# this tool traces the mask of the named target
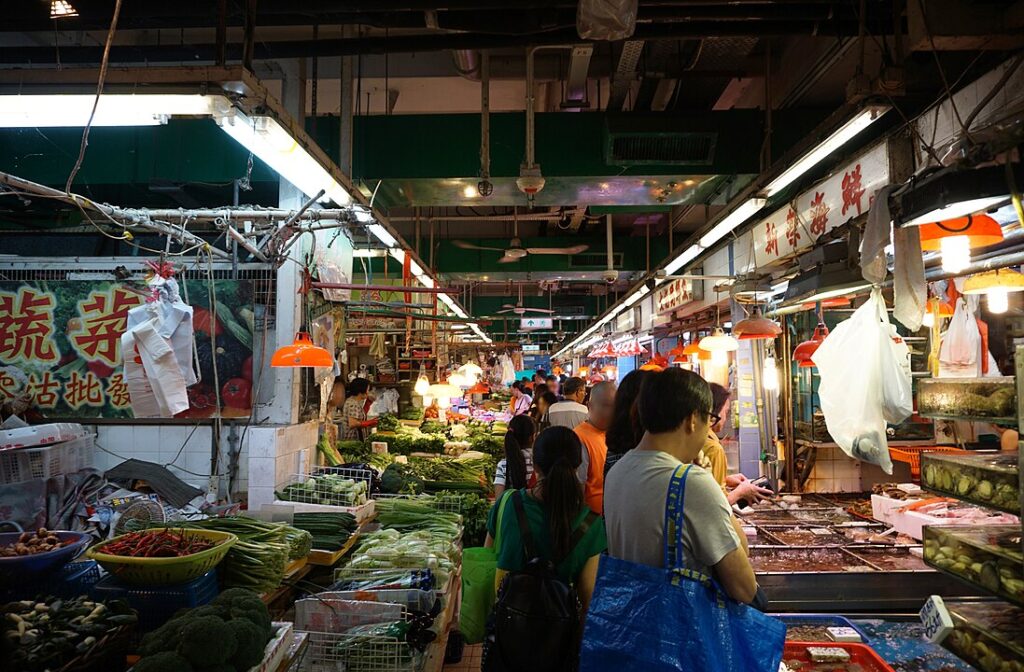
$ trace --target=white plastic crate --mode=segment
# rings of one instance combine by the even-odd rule
[[[0,451],[0,483],[7,484],[39,479],[44,479],[76,472],[91,465],[95,444],[95,438],[91,433],[76,439],[38,448],[25,448]]]

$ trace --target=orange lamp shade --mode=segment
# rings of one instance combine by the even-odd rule
[[[483,383],[478,383],[467,391],[470,393],[473,394],[485,394],[490,391],[489,387]]]
[[[699,361],[710,361],[713,357],[713,352],[707,350],[699,349],[697,354]]]
[[[951,318],[954,313],[954,308],[952,304],[944,301],[939,303],[937,313],[939,317],[947,318]]]
[[[576,374],[580,377],[584,377],[588,374],[590,370],[589,367],[585,366],[580,366],[577,370]]]
[[[828,335],[829,331],[827,327],[823,323],[819,323],[815,329],[812,338],[799,344],[794,350],[793,355],[793,360],[798,363],[798,368],[809,368],[815,366],[811,358],[821,344]]]
[[[279,348],[274,352],[271,362],[271,367],[332,367],[334,363],[331,353],[326,349],[315,345],[307,332],[298,332],[293,343]]]
[[[782,330],[780,325],[773,321],[759,316],[754,316],[742,320],[735,325],[732,330],[734,336],[741,340],[766,339],[773,339],[780,335]]]
[[[658,372],[663,371],[665,367],[660,366],[652,361],[650,361],[638,368],[643,371],[653,371]]]
[[[820,303],[823,309],[848,307],[851,303],[851,299],[847,297],[832,297],[822,300]],[[817,304],[813,302],[802,304],[801,310],[811,310],[816,308]]]
[[[685,347],[683,351],[685,355],[689,356],[698,355],[702,355],[705,351],[699,348],[699,343],[696,341],[689,344]]]
[[[680,358],[686,356],[685,347],[679,342],[668,354],[670,359],[675,360]]]
[[[998,222],[988,215],[979,214],[922,225],[920,231],[921,247],[923,251],[937,251],[941,249],[941,239],[953,236],[967,236],[972,249],[996,244],[1003,240],[1003,232]]]

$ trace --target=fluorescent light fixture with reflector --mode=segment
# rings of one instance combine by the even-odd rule
[[[353,250],[353,258],[380,258],[386,256],[386,251],[379,249],[372,249],[361,248]]]
[[[423,273],[416,276],[417,280],[425,287],[430,288],[435,288],[435,283],[433,278]]]
[[[172,117],[208,117],[227,114],[231,106],[226,97],[218,95],[178,94],[105,94],[100,96],[92,126],[99,127],[155,126],[165,124]],[[22,95],[0,95],[0,128],[61,127],[86,127],[96,97],[92,94],[26,94]]]
[[[700,238],[699,243],[700,247],[707,249],[723,238],[764,207],[767,201],[763,198],[750,198],[734,210],[716,225],[707,233]]]
[[[367,229],[382,243],[389,248],[393,248],[397,246],[398,242],[384,226],[380,224],[368,224]]]
[[[235,109],[231,114],[218,116],[217,121],[221,129],[260,159],[281,176],[309,197],[313,197],[322,189],[325,193],[322,199],[328,199],[341,207],[351,204],[351,196],[334,178],[292,135],[273,118],[268,116],[254,116],[250,118]]]
[[[832,133],[824,140],[806,153],[767,185],[764,190],[764,195],[770,197],[780,192],[869,126],[890,108],[886,105],[871,105],[863,109]]]
[[[623,306],[628,307],[633,305],[638,301],[650,291],[646,286],[641,286],[637,291],[624,300]]]
[[[899,207],[899,220],[903,226],[915,226],[954,219],[992,208],[1010,199],[1010,186],[1007,181],[1006,168],[1002,164],[977,168],[963,168],[952,166],[938,170],[932,174],[909,183],[896,197]],[[1024,189],[1024,177],[1018,164],[1013,172],[1018,192]]]
[[[698,256],[704,250],[699,245],[695,244],[688,248],[665,267],[666,274],[671,275],[673,274]]]

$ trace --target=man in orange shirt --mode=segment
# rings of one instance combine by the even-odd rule
[[[604,467],[607,453],[606,432],[612,420],[614,408],[615,384],[611,382],[600,382],[591,389],[588,419],[573,428],[583,444],[582,462],[577,473],[579,480],[584,484],[586,504],[596,513],[603,514]]]

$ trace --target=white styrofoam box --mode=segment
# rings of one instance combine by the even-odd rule
[[[920,541],[923,539],[923,526],[940,525],[944,526],[956,523],[955,519],[934,517],[914,511],[904,511],[902,512],[894,512],[890,523],[899,532]]]
[[[872,506],[872,517],[881,522],[892,523],[894,513],[898,510],[910,504],[913,500],[908,501],[892,498],[877,494],[872,494],[871,498]]]
[[[276,462],[274,457],[256,457],[250,456],[248,460],[248,479],[250,488],[257,487],[273,487],[276,483]]]
[[[37,447],[73,440],[87,435],[88,430],[79,423],[50,423],[10,429],[0,430],[0,450],[14,448]]]

